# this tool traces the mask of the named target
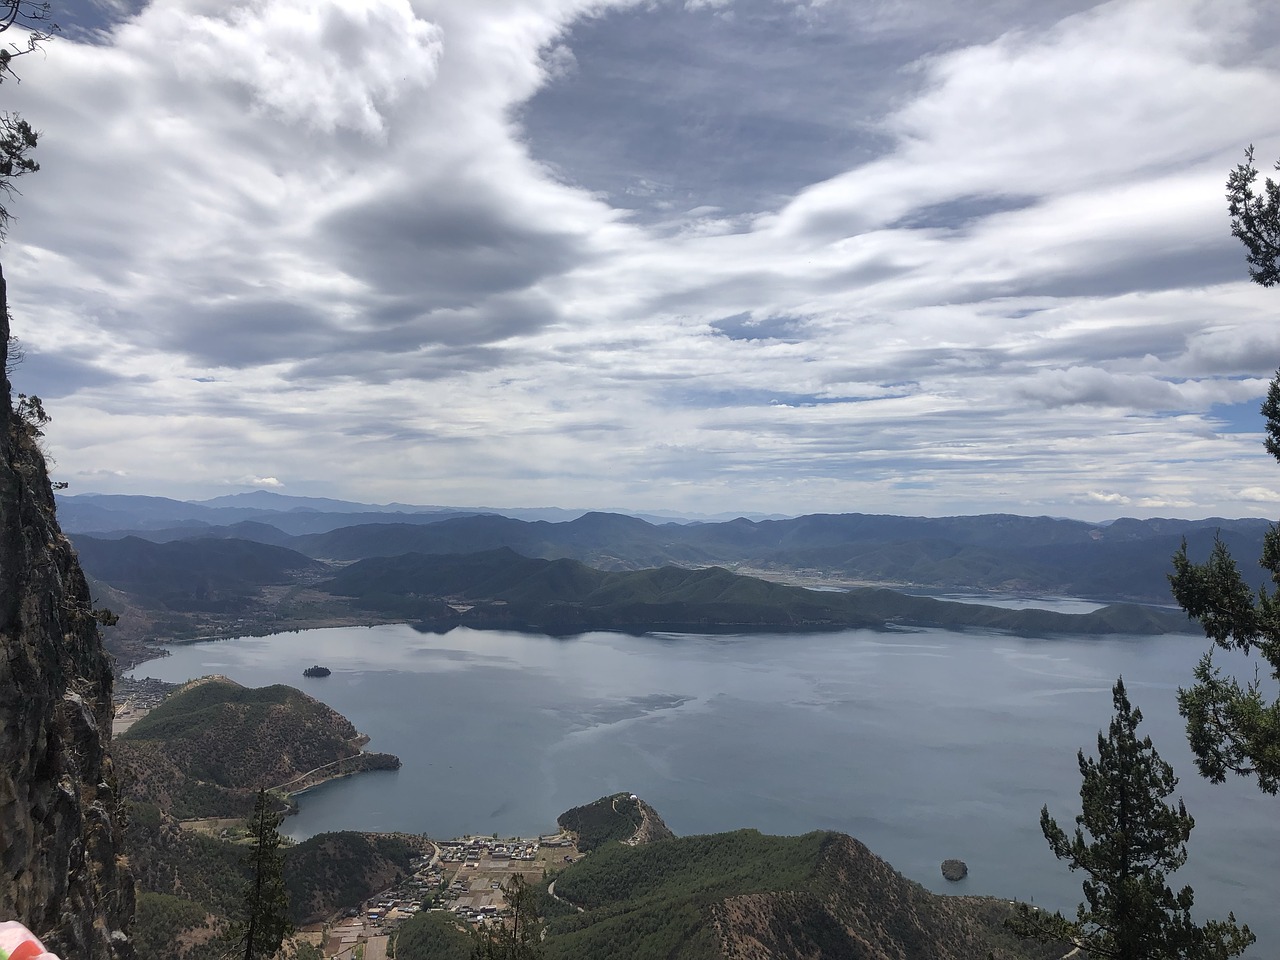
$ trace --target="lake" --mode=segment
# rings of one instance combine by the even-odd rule
[[[217,672],[246,685],[291,684],[328,703],[373,738],[368,748],[400,755],[404,768],[326,784],[300,798],[300,812],[283,826],[294,839],[337,829],[405,831],[446,838],[467,833],[534,835],[554,830],[559,812],[623,789],[647,799],[678,835],[751,827],[782,835],[831,828],[856,836],[906,875],[937,891],[1018,897],[1071,912],[1080,898],[1080,878],[1051,856],[1037,824],[1042,804],[1069,831],[1079,810],[1077,748],[1092,753],[1111,716],[1111,686],[1119,674],[1146,718],[1141,728],[1181,777],[1180,792],[1197,823],[1189,844],[1190,862],[1173,880],[1193,885],[1202,915],[1223,916],[1231,909],[1260,935],[1252,956],[1273,955],[1280,943],[1273,893],[1280,868],[1280,803],[1239,778],[1214,787],[1196,775],[1173,699],[1208,643],[1197,637],[1026,639],[981,632],[851,630],[820,634],[630,635],[599,632],[568,639],[462,628],[440,635],[391,626],[318,630],[171,647],[172,656],[141,665],[133,674],[177,681]],[[941,879],[939,863],[951,856],[968,862],[969,878],[953,885]],[[331,667],[332,677],[307,680],[301,671],[314,662]],[[1237,655],[1221,661],[1242,674],[1246,661]]]

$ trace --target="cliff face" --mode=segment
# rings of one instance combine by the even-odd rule
[[[89,960],[119,960],[132,954],[125,937],[134,909],[133,881],[121,859],[122,832],[111,760],[107,752],[112,718],[112,676],[93,615],[89,590],[73,550],[56,523],[53,493],[38,443],[37,424],[13,409],[7,378],[0,399],[0,918],[21,920],[61,957]],[[3,279],[0,275],[0,360],[7,360],[9,327]]]

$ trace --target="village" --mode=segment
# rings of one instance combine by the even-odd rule
[[[298,932],[300,938],[321,949],[326,960],[385,960],[389,944],[399,927],[424,909],[446,911],[467,924],[484,924],[496,921],[505,911],[503,888],[517,874],[531,884],[542,880],[549,871],[574,861],[580,857],[572,836],[564,833],[529,839],[470,836],[444,841],[432,841],[435,853],[411,860],[412,874],[397,886],[387,889],[335,922],[309,925]]]

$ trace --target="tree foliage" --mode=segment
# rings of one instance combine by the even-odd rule
[[[1250,278],[1260,285],[1270,287],[1280,282],[1280,185],[1269,177],[1265,179],[1259,191],[1254,191],[1259,172],[1254,164],[1254,151],[1251,145],[1246,152],[1246,161],[1233,170],[1227,179],[1227,197],[1233,235],[1246,246]],[[1275,168],[1280,170],[1280,161]]]
[[[520,874],[515,874],[502,888],[508,913],[502,920],[477,930],[471,960],[540,960],[544,955],[542,950],[543,922],[536,909],[537,891],[528,884]]]
[[[1201,774],[1212,782],[1222,782],[1229,773],[1254,777],[1262,791],[1275,795],[1280,787],[1280,700],[1271,701],[1264,695],[1258,666],[1252,680],[1242,683],[1216,666],[1212,650],[1201,659],[1194,672],[1195,685],[1179,691],[1179,709],[1187,723],[1188,739]],[[1173,559],[1174,571],[1169,577],[1175,599],[1190,618],[1198,620],[1217,648],[1259,655],[1268,666],[1272,680],[1280,681],[1280,527],[1273,526],[1266,534],[1259,563],[1267,571],[1273,586],[1251,590],[1227,549],[1220,540],[1205,563],[1190,562],[1185,541]],[[1251,280],[1268,288],[1280,282],[1280,184],[1268,177],[1255,193],[1257,176],[1252,147],[1226,181],[1232,232],[1246,247]],[[1271,382],[1261,410],[1265,423],[1265,448],[1280,461],[1280,369]]]
[[[1166,884],[1166,876],[1186,863],[1186,842],[1195,823],[1180,800],[1175,807],[1165,803],[1178,783],[1172,769],[1154,750],[1149,737],[1137,738],[1142,712],[1131,706],[1121,679],[1113,688],[1114,715],[1106,735],[1099,733],[1097,759],[1079,753],[1082,810],[1070,835],[1042,808],[1041,828],[1055,856],[1087,874],[1083,882],[1085,901],[1079,905],[1074,921],[1024,905],[1008,925],[1021,936],[1045,942],[1073,943],[1090,957],[1117,960],[1170,960],[1177,957],[1222,960],[1241,954],[1255,939],[1246,927],[1237,927],[1234,918],[1197,925],[1192,918],[1193,892],[1188,885],[1176,893]]]
[[[1188,739],[1201,775],[1215,783],[1223,782],[1229,772],[1254,777],[1261,790],[1274,795],[1280,787],[1280,700],[1271,702],[1264,696],[1257,670],[1253,679],[1245,684],[1222,672],[1209,651],[1194,670],[1195,685],[1178,691],[1179,710],[1187,722]],[[1248,588],[1227,548],[1219,540],[1207,561],[1198,565],[1189,561],[1185,544],[1174,557],[1174,572],[1170,578],[1175,599],[1191,618],[1199,620],[1208,636],[1219,648],[1259,654],[1270,664],[1272,677],[1280,680],[1280,592],[1260,588],[1256,595]],[[1265,537],[1261,564],[1270,572],[1273,582],[1280,586],[1280,528],[1274,526]]]
[[[472,936],[462,928],[452,914],[442,911],[423,911],[412,918],[401,927],[396,935],[394,954],[397,960],[470,960],[474,944]]]
[[[9,30],[21,31],[21,40],[0,43],[0,84],[7,79],[19,81],[14,62],[17,57],[36,51],[43,42],[51,37],[54,27],[50,20],[50,8],[48,3],[29,0],[0,0],[0,31],[9,41]],[[7,202],[16,192],[13,180],[39,169],[39,165],[30,155],[37,145],[38,134],[25,119],[15,113],[0,110],[0,193],[4,194],[0,207],[0,240],[4,237],[11,217]]]
[[[244,896],[243,916],[237,927],[238,942],[244,949],[244,960],[268,960],[276,954],[284,940],[293,931],[288,918],[288,903],[283,874],[283,859],[280,849],[281,839],[278,829],[280,818],[272,809],[270,798],[265,789],[260,788],[250,824],[251,848],[246,860],[252,875]]]

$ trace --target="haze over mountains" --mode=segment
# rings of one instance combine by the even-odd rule
[[[590,511],[550,507],[528,508],[456,507],[391,503],[378,505],[324,498],[291,496],[260,490],[199,501],[181,501],[159,496],[88,494],[58,497],[59,515],[67,531],[161,530],[208,527],[221,528],[240,522],[266,520],[279,529],[294,534],[321,532],[357,523],[386,521],[391,514],[396,522],[430,523],[456,515],[495,514],[526,520],[569,521]],[[658,523],[729,520],[740,516],[736,513],[709,515],[619,511]],[[781,519],[783,515],[746,514],[753,519]]]

